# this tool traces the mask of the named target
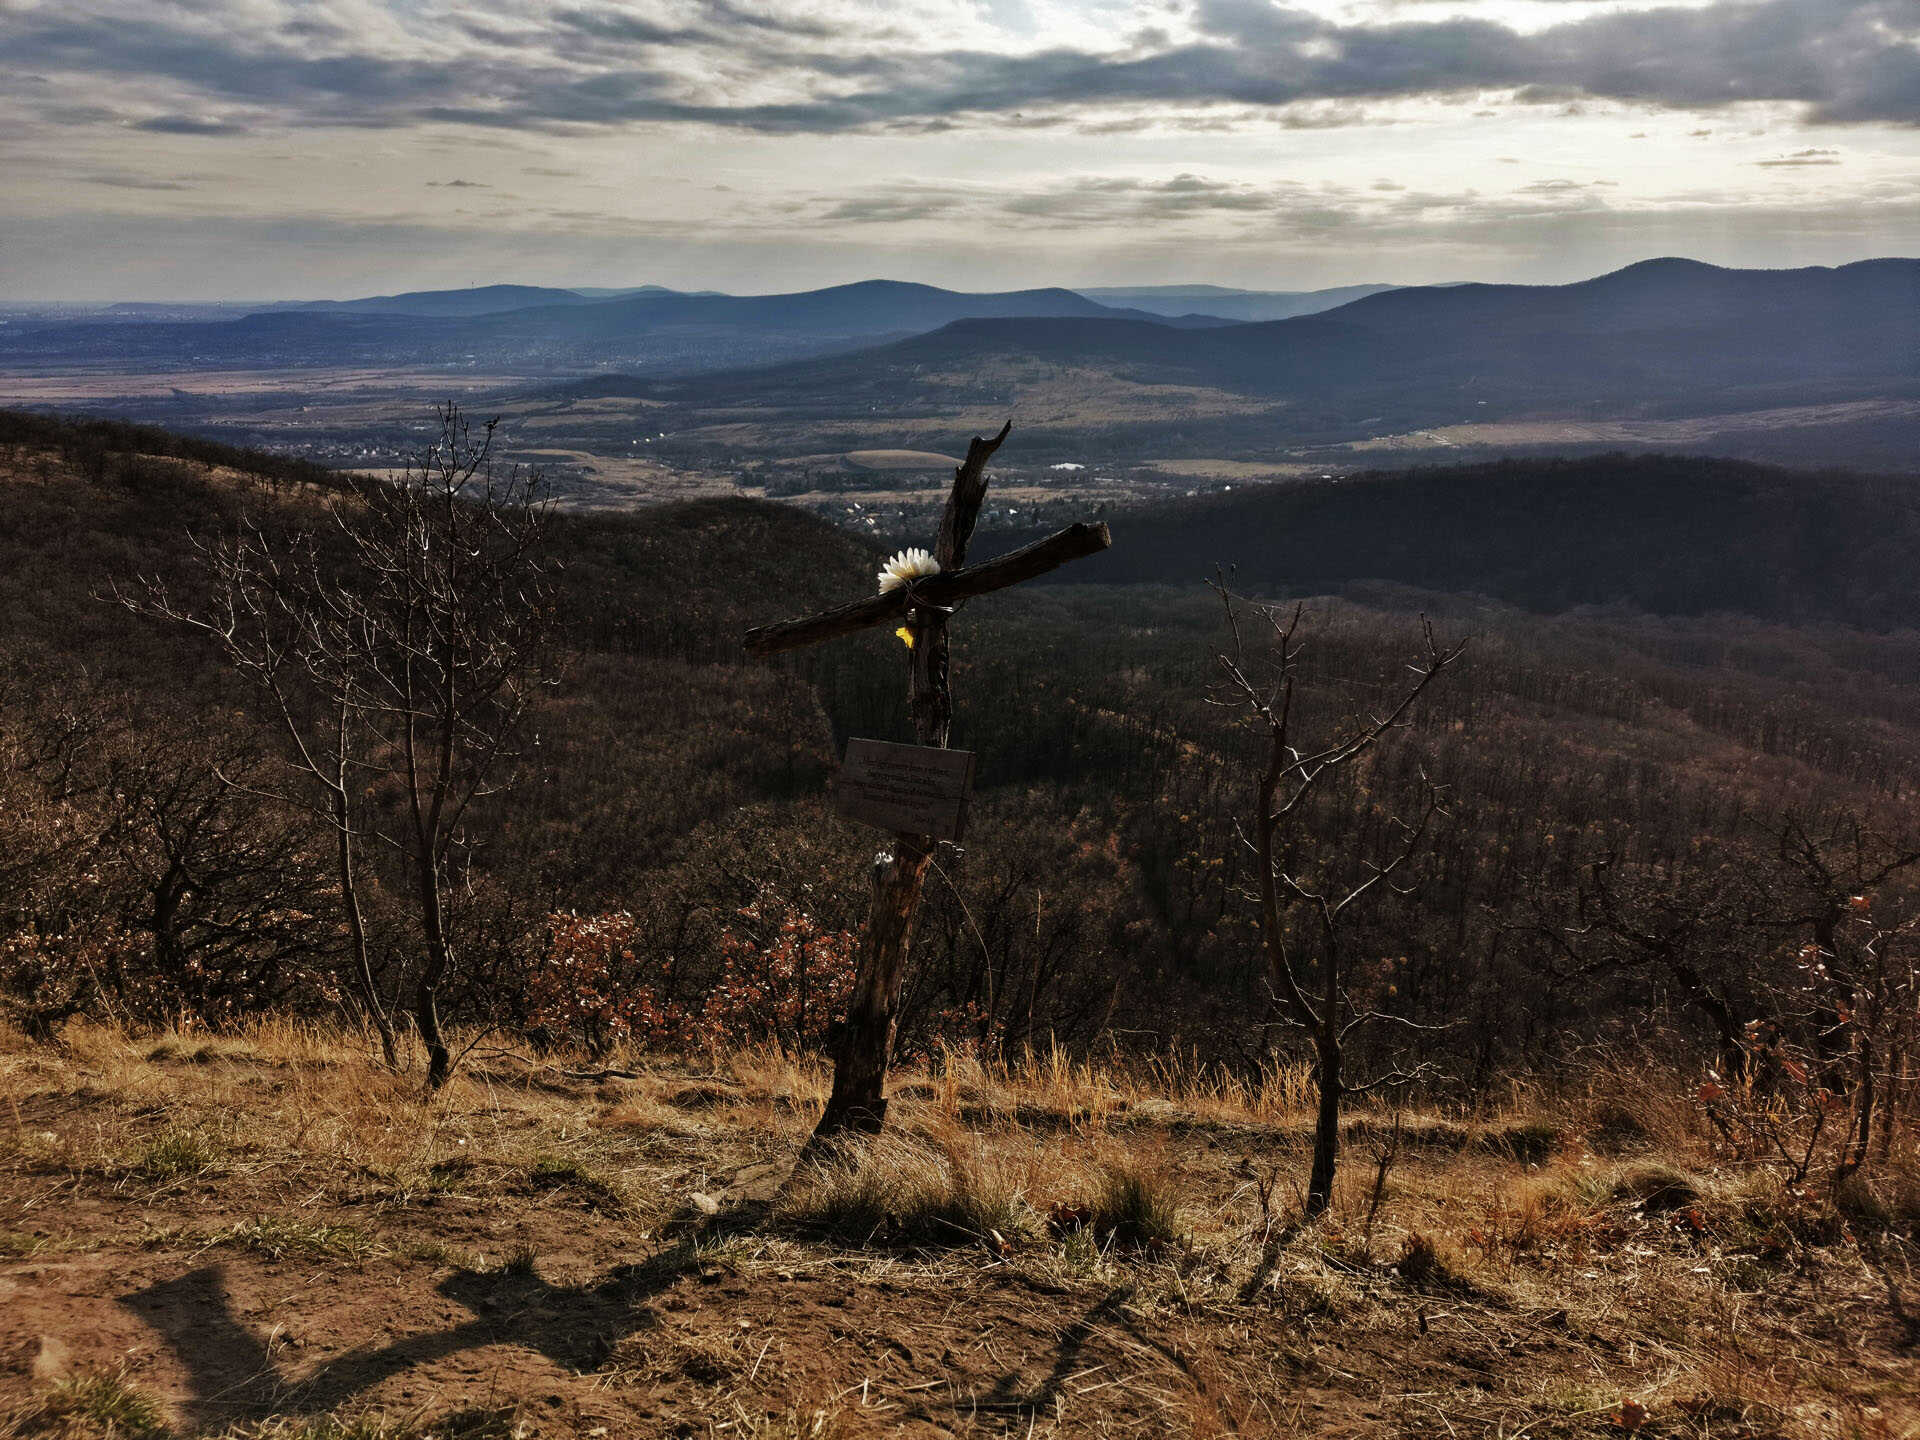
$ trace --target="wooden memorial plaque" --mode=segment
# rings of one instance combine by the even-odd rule
[[[975,767],[974,753],[854,738],[849,741],[843,766],[833,788],[834,809],[845,817],[897,833],[917,834],[957,843],[963,836]]]

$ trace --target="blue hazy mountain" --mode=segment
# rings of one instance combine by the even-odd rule
[[[501,285],[451,291],[424,291],[343,301],[282,303],[236,319],[228,315],[185,323],[115,324],[95,317],[19,325],[0,333],[0,361],[99,364],[111,360],[157,368],[203,369],[220,366],[459,365],[556,372],[627,366],[657,373],[683,373],[798,357],[924,333],[962,319],[1128,318],[1171,327],[1216,326],[1228,323],[1207,317],[1165,318],[1099,304],[1064,288],[970,294],[903,282],[875,280],[804,292],[745,296],[685,293],[649,287],[603,299],[552,288]]]
[[[1283,319],[1323,312],[1364,297],[1398,288],[1387,284],[1353,285],[1306,291],[1258,291],[1202,284],[1164,286],[1079,288],[1078,293],[1103,304],[1168,316],[1202,315],[1240,322],[1254,322]]]

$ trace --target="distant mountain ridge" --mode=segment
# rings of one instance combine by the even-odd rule
[[[1030,444],[1080,452],[1096,437],[1105,454],[1375,463],[1384,451],[1456,451],[1464,455],[1647,445],[1813,463],[1906,467],[1920,450],[1920,259],[1885,258],[1832,267],[1747,271],[1664,257],[1568,285],[1460,284],[1384,289],[1317,313],[1249,323],[1119,308],[1060,287],[971,294],[881,279],[788,294],[736,296],[645,289],[601,299],[538,286],[376,296],[321,309],[276,308],[239,318],[107,320],[21,316],[0,329],[0,369],[181,370],[373,366],[449,370],[673,407],[648,423],[704,462],[747,453],[811,453],[823,423],[857,429],[860,448],[931,449],[911,417],[1012,413]],[[752,428],[731,427],[720,412],[748,403],[758,412]],[[1195,286],[1140,297],[1179,308]],[[480,313],[405,314],[378,307],[398,304]],[[533,295],[542,303],[490,311]]]
[[[503,283],[451,289],[411,291],[338,300],[285,300],[248,307],[235,304],[203,307],[210,311],[302,312],[433,317],[479,317],[548,307],[594,305],[623,301],[732,301],[744,306],[819,296],[822,310],[831,311],[835,298],[851,299],[876,288],[897,288],[897,295],[967,295],[937,287],[883,279],[778,295],[736,295],[712,290],[682,291],[654,284],[631,287],[556,287]],[[1258,291],[1199,284],[1158,286],[1085,288],[1046,287],[965,297],[978,303],[1013,297],[1050,297],[1049,304],[1070,306],[1060,313],[1096,313],[1074,305],[1073,296],[1101,309],[1162,318],[1247,322],[1314,313],[1396,287],[1372,284],[1308,291]],[[107,309],[123,313],[180,308],[148,302],[122,302]],[[965,315],[1031,314],[1017,305],[1003,309],[962,306]],[[938,323],[964,316],[950,311]]]
[[[649,292],[598,302],[583,310],[575,304],[517,310],[491,320],[496,325],[511,324],[531,333],[606,336],[642,327],[705,326],[807,332],[838,337],[911,333],[934,329],[961,319],[1092,317],[1125,318],[1135,313],[1094,302],[1068,289],[1046,288],[1007,292],[965,293],[910,282],[871,280],[803,292],[746,296]]]
[[[593,310],[593,319],[580,325],[595,334],[612,333],[629,323],[758,324],[777,328],[884,334],[939,327],[956,319],[1062,315],[1114,315],[1178,319],[1186,310],[1111,305],[1061,287],[1045,287],[1009,292],[959,292],[917,283],[875,279],[809,291],[741,296],[713,291],[683,292],[656,285],[619,289],[575,289],[503,284],[449,290],[417,291],[344,300],[284,301],[257,307],[258,313],[314,313],[466,318],[516,316],[512,323],[562,329],[572,327],[579,316],[564,319],[539,312]],[[136,303],[113,307],[125,310],[140,308]]]
[[[0,364],[9,359],[97,361],[108,357],[190,369],[213,365],[461,364],[580,371],[620,364],[675,373],[802,357],[923,333],[962,319],[1114,318],[1143,320],[1158,326],[1219,326],[1229,323],[1212,317],[1173,318],[1109,307],[1060,287],[971,294],[900,281],[873,280],[809,291],[751,296],[685,293],[649,287],[604,298],[553,288],[503,285],[368,297],[346,302],[284,302],[245,316],[143,324],[139,329],[85,318],[23,325],[0,334]]]
[[[1390,289],[1317,314],[1270,322],[1185,329],[1111,315],[1032,319],[971,317],[905,340],[809,363],[692,377],[670,385],[612,375],[583,385],[585,393],[669,399],[685,409],[678,432],[696,430],[701,411],[750,398],[768,413],[863,422],[870,445],[914,444],[888,417],[968,412],[988,397],[1020,422],[1022,400],[1069,367],[1078,378],[1074,408],[1083,416],[1101,409],[1099,376],[1106,377],[1114,414],[1140,417],[1098,426],[1105,444],[1147,454],[1266,456],[1453,427],[1468,434],[1434,445],[1555,446],[1550,422],[1655,421],[1829,407],[1905,405],[1901,414],[1864,420],[1833,459],[1882,464],[1920,430],[1920,260],[1889,259],[1793,270],[1735,270],[1664,258],[1563,287],[1471,284]],[[1084,445],[1096,421],[1027,426],[1028,443]],[[1823,414],[1801,418],[1814,428],[1795,442],[1795,458],[1818,457],[1819,427],[1852,419]],[[1545,439],[1473,438],[1498,424],[1546,426]],[[1166,418],[1142,414],[1141,387],[1170,387]],[[1216,397],[1193,410],[1196,389]],[[1772,453],[1752,443],[1740,453]]]
[[[323,312],[365,314],[392,314],[429,317],[465,317],[499,313],[545,305],[579,305],[597,303],[593,298],[569,289],[508,284],[498,284],[451,290],[419,291],[346,300],[284,301],[265,308],[275,311]]]
[[[1254,322],[1281,319],[1324,312],[1364,297],[1402,287],[1385,284],[1362,284],[1307,291],[1253,291],[1203,284],[1166,286],[1081,288],[1078,293],[1104,304],[1168,316],[1204,315],[1239,322]]]
[[[1159,378],[1213,384],[1260,396],[1442,384],[1457,395],[1489,400],[1491,392],[1551,395],[1635,394],[1669,382],[1716,390],[1862,376],[1920,381],[1920,260],[1888,258],[1840,267],[1774,271],[1730,270],[1685,260],[1654,260],[1566,286],[1463,285],[1393,289],[1318,314],[1279,321],[1176,332],[1123,317],[1065,317],[1041,327],[1016,320],[970,317],[929,333],[833,362],[836,370],[945,363],[991,354],[1015,358],[1096,360],[1137,367]]]

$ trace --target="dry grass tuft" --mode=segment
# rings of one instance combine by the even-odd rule
[[[739,1437],[743,1440],[836,1440],[840,1436],[852,1434],[837,1408],[799,1406],[767,1414],[754,1414],[736,1402],[724,1416],[714,1417],[711,1433]]]
[[[387,1253],[385,1246],[361,1228],[348,1224],[336,1224],[284,1215],[265,1215],[255,1220],[239,1223],[215,1234],[209,1243],[252,1249],[277,1260],[287,1257],[336,1259],[357,1265]]]
[[[1176,1244],[1185,1238],[1176,1179],[1160,1158],[1150,1152],[1110,1152],[1093,1164],[1079,1197],[1056,1204],[1050,1214],[1055,1230],[1085,1229],[1103,1246],[1151,1250]]]
[[[308,1419],[279,1419],[220,1432],[219,1440],[520,1440],[526,1432],[517,1425],[514,1409],[481,1408],[456,1411],[430,1420],[418,1414],[394,1418],[379,1410],[347,1417],[325,1416]]]
[[[156,1184],[214,1175],[225,1167],[226,1148],[213,1138],[194,1130],[171,1128],[143,1142],[124,1160],[121,1169],[130,1178]]]
[[[848,1144],[776,1205],[775,1219],[792,1230],[854,1243],[941,1249],[981,1245],[1003,1250],[1038,1233],[1038,1217],[1029,1202],[1031,1165],[977,1137],[950,1128],[935,1134],[892,1134]]]
[[[1470,1292],[1475,1289],[1457,1250],[1443,1238],[1421,1232],[1415,1232],[1406,1236],[1394,1268],[1403,1282],[1416,1289],[1432,1292]]]
[[[163,1407],[154,1399],[128,1383],[123,1373],[99,1373],[55,1379],[43,1392],[0,1423],[0,1437],[47,1437],[51,1440],[163,1440],[172,1433]]]
[[[1608,1199],[1630,1202],[1649,1212],[1674,1210],[1695,1204],[1702,1197],[1693,1180],[1672,1165],[1661,1163],[1646,1163],[1632,1166],[1618,1173],[1611,1184]]]

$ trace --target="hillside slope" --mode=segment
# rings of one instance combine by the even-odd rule
[[[1191,583],[1223,565],[1235,568],[1236,583],[1268,593],[1314,594],[1372,579],[1439,591],[1478,593],[1542,611],[1611,604],[1669,616],[1729,611],[1786,622],[1823,621],[1890,629],[1920,627],[1920,581],[1909,559],[1920,544],[1920,487],[1911,481],[1789,471],[1731,461],[1615,456],[1576,460],[1518,461],[1368,474],[1152,506],[1114,522],[1115,547],[1075,568],[1073,581]]]
[[[1313,675],[1297,715],[1315,733],[1399,681],[1423,610],[1472,647],[1405,742],[1455,794],[1436,845],[1445,881],[1368,933],[1412,962],[1402,985],[1412,1018],[1438,1025],[1430,1059],[1454,1066],[1467,1033],[1482,1076],[1602,1034],[1616,1003],[1644,1004],[1634,974],[1574,997],[1553,989],[1551,954],[1520,934],[1535,904],[1572,905],[1578,858],[1555,835],[1648,864],[1699,853],[1701,886],[1752,873],[1751,827],[1777,814],[1909,804],[1920,768],[1915,630],[1885,636],[1803,623],[1812,615],[1911,626],[1913,521],[1905,490],[1842,479],[1675,465],[1612,477],[1573,465],[1403,476],[1115,520],[1115,549],[1066,573],[1075,584],[1025,586],[965,611],[954,626],[955,745],[980,756],[969,857],[928,895],[903,1029],[925,1040],[949,1024],[1009,1046],[1151,1034],[1222,1060],[1254,1052],[1263,987],[1241,891],[1201,858],[1233,856],[1250,778],[1243,734],[1209,697],[1223,635],[1219,603],[1199,582],[1224,562],[1247,591],[1339,590],[1373,577],[1401,583],[1313,606]],[[691,1006],[711,988],[744,906],[801,907],[828,931],[856,928],[867,907],[873,833],[830,816],[825,796],[846,737],[906,738],[904,651],[883,629],[770,663],[745,661],[742,632],[872,591],[874,554],[853,538],[779,505],[725,501],[556,520],[557,650],[514,789],[476,811],[477,848],[460,903],[473,959],[446,1004],[475,1020],[511,1009],[548,957],[553,913],[643,915],[626,978]],[[136,938],[151,928],[162,841],[137,805],[154,784],[206,780],[209,756],[275,769],[280,740],[203,644],[105,601],[114,584],[155,574],[191,601],[199,567],[184,540],[254,522],[272,536],[306,528],[327,557],[329,478],[140,431],[0,415],[0,761],[0,854],[17,851],[26,881],[0,889],[0,925],[66,935],[79,915]],[[1470,595],[1506,593],[1546,609],[1621,599],[1642,609],[1743,609],[1797,620],[1526,614]],[[404,976],[415,955],[397,918],[406,881],[384,849],[373,856],[386,974]],[[1351,816],[1340,800],[1305,818],[1302,842],[1350,858]],[[1727,933],[1727,984],[1747,995],[1754,956],[1776,954],[1779,936]],[[1394,762],[1374,794],[1389,810],[1415,803],[1417,770]],[[224,924],[223,887],[210,884],[185,914],[202,926]],[[319,893],[304,908],[324,960],[334,904]],[[296,967],[277,992],[309,1007],[329,1004]],[[369,823],[392,822],[399,797],[384,787],[368,793]],[[1522,1012],[1558,1015],[1554,1025],[1515,1028]]]

